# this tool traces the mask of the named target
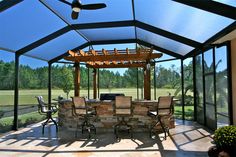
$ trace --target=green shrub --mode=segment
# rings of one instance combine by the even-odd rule
[[[1,119],[4,115],[4,111],[0,111],[0,117]]]
[[[236,148],[236,126],[225,126],[220,128],[215,131],[213,139],[215,144],[216,144],[217,147],[222,148]]]

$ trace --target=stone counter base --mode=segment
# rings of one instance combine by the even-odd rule
[[[114,114],[114,102],[99,102],[99,106],[97,103],[96,106],[97,114],[95,117],[91,118],[91,123],[95,125],[97,132],[110,132],[114,131],[114,126],[117,122],[117,118]],[[133,127],[133,131],[135,132],[139,132],[148,131],[151,124],[155,123],[155,122],[151,117],[147,116],[148,106],[147,108],[143,102],[132,102],[133,110],[133,115],[130,117],[126,117],[125,120]],[[69,131],[75,131],[76,129],[77,123],[81,124],[83,122],[83,118],[73,117],[72,112],[72,102],[70,101],[61,101],[60,104],[58,114],[58,118],[59,132],[68,130]],[[164,118],[165,124],[168,124],[170,128],[174,128],[175,127],[174,122],[174,117],[173,116]],[[160,125],[156,126],[157,131],[161,130]],[[96,105],[91,103],[90,103],[90,105]]]

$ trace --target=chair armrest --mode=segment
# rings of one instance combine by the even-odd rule
[[[53,104],[49,104],[47,105],[53,109],[57,109],[58,111],[58,104],[56,103],[51,103]]]

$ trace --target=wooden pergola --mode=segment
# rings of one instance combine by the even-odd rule
[[[96,99],[97,97],[97,87],[98,89],[97,80],[97,69],[102,68],[136,68],[141,67],[139,68],[144,68],[144,99],[149,100],[151,99],[150,69],[151,61],[162,56],[162,53],[153,53],[153,49],[145,49],[129,50],[127,47],[126,50],[119,50],[115,49],[111,51],[110,51],[103,49],[100,51],[91,50],[87,52],[82,51],[84,50],[79,50],[75,52],[70,50],[68,51],[69,55],[69,56],[63,58],[66,60],[75,62],[75,77],[74,84],[75,86],[74,91],[74,95],[79,97],[80,93],[80,62],[85,62],[87,68],[91,68],[94,69],[93,78],[93,98]]]

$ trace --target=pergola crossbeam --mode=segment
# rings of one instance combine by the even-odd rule
[[[96,65],[86,64],[86,67],[91,68],[96,68],[94,69],[101,68],[130,68],[145,67],[146,65],[146,63],[132,63],[132,64],[128,62],[129,63],[119,64],[121,63],[117,64],[119,63],[113,64],[115,63],[111,63],[108,65],[104,64],[100,65]]]

